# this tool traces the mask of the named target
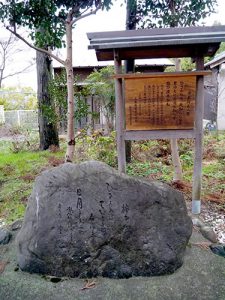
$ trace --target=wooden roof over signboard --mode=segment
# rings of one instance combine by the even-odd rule
[[[214,55],[218,48],[219,48],[220,42],[225,41],[225,26],[213,26],[211,27],[197,27],[175,28],[151,29],[130,30],[120,31],[100,32],[88,33],[87,35],[90,41],[89,49],[95,49],[97,57],[99,61],[106,60],[114,60],[114,51],[116,51],[121,60],[128,59],[138,59],[172,57],[187,57],[210,56]]]
[[[207,63],[205,65],[206,69],[207,67],[211,68],[211,69],[216,67],[224,63],[225,63],[225,51],[223,51],[223,52],[214,57],[214,59],[213,59]]]

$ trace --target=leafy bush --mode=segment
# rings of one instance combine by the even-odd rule
[[[26,130],[21,137],[13,136],[12,135],[12,139],[10,149],[11,152],[16,153],[27,151],[37,151],[39,148],[39,142],[38,138],[37,133],[27,130]]]
[[[115,132],[110,132],[112,133],[108,136],[103,136],[101,132],[95,131],[92,136],[82,135],[78,136],[77,138],[76,153],[75,152],[76,161],[81,161],[89,159],[92,159],[102,161],[113,167],[116,167],[117,165],[116,144],[115,146]]]

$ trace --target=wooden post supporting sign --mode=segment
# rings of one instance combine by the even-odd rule
[[[125,149],[124,128],[124,103],[122,89],[122,79],[120,78],[115,78],[115,85],[116,105],[116,130],[117,146],[118,164],[118,168],[119,172],[125,173],[126,163]],[[122,70],[121,61],[118,55],[115,50],[114,53],[114,60],[115,72],[116,74],[120,74]]]
[[[198,76],[197,79],[196,103],[195,116],[195,145],[194,172],[193,177],[192,200],[192,214],[199,214],[201,210],[201,190],[202,168],[202,153],[203,149],[202,145],[203,137],[203,121],[204,99],[204,80],[203,76]],[[196,67],[197,71],[204,69],[204,58],[199,56],[196,60]]]

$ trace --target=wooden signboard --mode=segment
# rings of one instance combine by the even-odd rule
[[[194,128],[195,109],[196,87],[196,75],[187,76],[183,76],[180,74],[169,75],[167,72],[166,76],[155,76],[155,77],[143,75],[144,76],[136,76],[124,78],[125,90],[125,103],[126,125],[126,130],[145,130],[178,129],[190,129]]]

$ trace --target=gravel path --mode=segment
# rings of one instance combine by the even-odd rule
[[[225,244],[225,214],[224,212],[219,210],[215,205],[209,202],[202,202],[201,207],[201,213],[199,217],[203,222],[211,227],[217,235],[218,239],[219,242]],[[186,202],[189,212],[191,212],[191,203],[190,201],[186,201]]]

